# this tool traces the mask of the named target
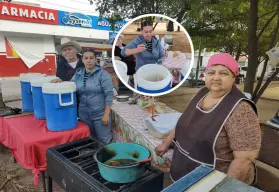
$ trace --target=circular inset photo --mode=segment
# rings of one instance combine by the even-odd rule
[[[157,14],[146,14],[129,21],[119,32],[116,36],[113,45],[112,61],[116,73],[118,77],[124,85],[133,91],[141,95],[152,96],[160,96],[171,92],[183,84],[191,72],[194,60],[194,51],[192,41],[189,35],[183,26],[174,20],[166,16]]]

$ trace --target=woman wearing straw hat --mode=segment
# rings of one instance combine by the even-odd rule
[[[189,103],[185,111],[178,121],[176,127],[164,142],[156,148],[157,155],[162,156],[168,149],[172,142],[174,143],[174,153],[171,168],[171,177],[173,181],[176,181],[196,168],[201,165],[206,165],[219,171],[227,173],[230,176],[249,184],[255,184],[255,166],[254,162],[259,152],[261,145],[261,131],[256,107],[254,103],[246,98],[237,88],[234,84],[235,78],[239,74],[238,63],[231,55],[224,53],[214,55],[210,58],[207,66],[205,79],[206,87],[202,88],[192,99]]]
[[[121,54],[121,50],[127,45],[123,43],[124,37],[124,35],[120,34],[119,38],[117,39],[115,48],[114,55],[115,57],[119,57],[127,66],[127,74],[130,78],[130,82],[132,83],[134,82],[133,77],[133,76],[135,73],[135,69],[136,65],[134,56],[132,55],[125,57],[124,58]]]
[[[120,57],[123,62],[126,63],[128,69],[127,74],[128,75],[134,75],[135,71],[135,59],[133,55],[127,57],[123,57],[121,54],[121,50],[127,45],[123,43],[124,37],[124,35],[120,34],[119,38],[118,38],[116,43],[114,55]]]
[[[57,69],[56,76],[60,78],[61,80],[65,81],[69,81],[75,73],[78,68],[80,68],[84,67],[81,58],[78,54],[81,50],[81,46],[75,41],[73,41],[65,37],[61,39],[61,45],[57,46],[56,50],[59,55],[57,61]]]

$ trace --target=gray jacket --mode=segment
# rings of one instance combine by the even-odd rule
[[[159,60],[163,58],[163,48],[160,41],[154,36],[152,38],[152,52],[150,52],[146,50],[140,53],[136,54],[136,71],[142,66],[146,64],[156,64],[158,61]],[[134,40],[132,41],[121,50],[121,54],[123,57],[127,57],[127,55],[125,54],[126,48],[131,49],[138,48],[136,47],[140,44],[145,44],[144,38],[143,36],[139,36]]]
[[[84,87],[84,81],[83,83],[84,78],[85,68],[81,68],[77,70],[71,81],[75,82],[75,83],[77,87],[77,94],[79,101],[79,115],[98,116],[103,114],[104,110],[107,105],[112,105],[113,95],[113,86],[111,78],[109,74],[98,66],[97,67],[96,65],[94,70],[89,76],[86,83],[86,87]]]

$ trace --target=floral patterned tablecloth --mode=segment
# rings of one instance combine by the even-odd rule
[[[151,114],[138,106],[140,105],[130,105],[126,102],[118,102],[114,99],[112,107],[112,128],[114,140],[118,142],[133,142],[142,145],[146,147],[150,150],[153,161],[153,166],[158,168],[165,172],[169,171],[171,161],[173,153],[173,150],[171,149],[162,157],[157,156],[155,152],[155,147],[162,143],[163,139],[158,139],[152,136],[149,132],[144,122],[144,118],[151,116]],[[176,111],[167,107],[166,106],[165,113],[172,113]]]

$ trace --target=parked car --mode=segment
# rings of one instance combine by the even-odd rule
[[[244,81],[245,80],[247,72],[247,67],[245,66],[241,67],[239,67],[239,73],[240,79],[242,76]],[[276,70],[276,68],[272,68],[274,69],[268,70],[266,71],[264,75],[264,80],[267,80]],[[259,80],[261,75],[261,71],[262,73],[261,69],[258,69],[256,76],[257,76],[257,80]],[[274,80],[278,80],[279,78],[279,73],[275,78]]]
[[[200,67],[199,69],[198,76],[198,80],[197,78],[198,84],[199,85],[205,85],[205,69],[207,68],[203,67]],[[187,79],[191,85],[195,85],[196,83],[196,68],[192,68],[191,72],[188,77]]]
[[[241,66],[243,67],[239,67],[239,75],[245,79],[246,77],[247,71],[247,67],[245,66]]]

